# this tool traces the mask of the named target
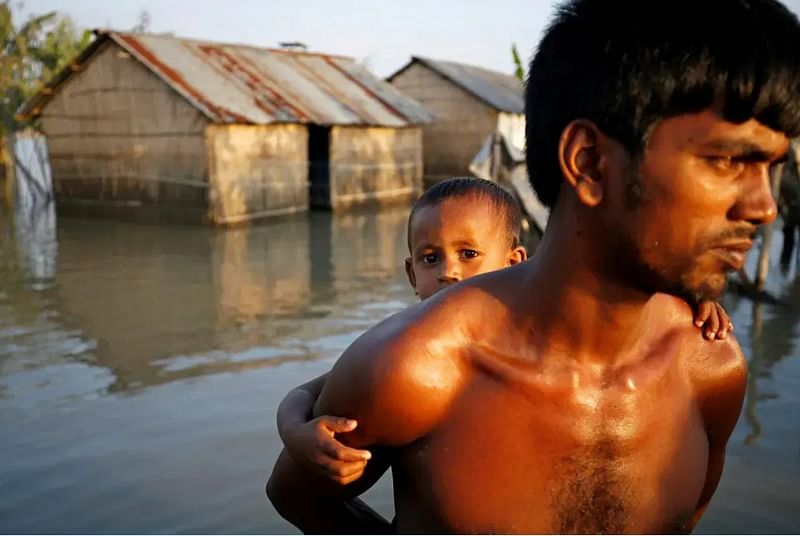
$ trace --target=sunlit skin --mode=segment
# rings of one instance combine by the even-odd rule
[[[527,259],[527,251],[509,236],[502,208],[495,207],[479,194],[455,197],[417,210],[411,219],[408,230],[409,255],[404,262],[409,283],[422,301],[453,284],[473,276],[509,267]],[[289,392],[278,411],[278,426],[281,437],[294,459],[314,473],[325,476],[342,485],[348,484],[360,478],[372,454],[367,450],[351,448],[336,440],[337,435],[355,430],[358,421],[341,417],[325,415],[312,419],[308,418],[327,378],[325,374]],[[729,323],[724,311],[709,308],[701,318],[710,322]]]
[[[605,220],[604,227],[610,229],[622,226],[641,263],[655,269],[663,280],[676,284],[699,296],[714,296],[720,294],[725,284],[725,272],[740,269],[751,246],[757,224],[775,219],[777,208],[767,185],[769,166],[785,158],[789,146],[786,138],[753,120],[734,127],[718,120],[711,113],[673,119],[669,122],[685,132],[682,137],[669,137],[667,129],[657,129],[651,138],[639,175],[649,177],[635,216],[630,218],[622,206],[616,207],[616,216]],[[611,199],[620,199],[619,192],[611,192]],[[663,221],[675,221],[677,225],[665,226]],[[680,155],[667,161],[669,154]]]
[[[438,291],[467,278],[507,267],[526,259],[526,251],[509,240],[501,213],[479,196],[462,196],[419,209],[414,214],[409,226],[409,248],[413,255],[406,258],[405,266],[410,284],[421,300],[428,299]],[[292,390],[280,405],[277,418],[280,435],[293,459],[313,472],[325,476],[342,485],[349,484],[361,477],[371,456],[370,450],[348,447],[337,440],[338,435],[353,431],[358,425],[357,421],[336,416],[323,415],[313,419],[309,417],[327,378],[326,374]],[[723,308],[715,301],[704,301],[698,306],[695,317],[695,324],[707,339],[724,339],[733,327]]]
[[[386,524],[348,500],[368,489],[391,464],[399,532],[663,532],[691,530],[707,506],[721,476],[725,446],[738,417],[745,388],[746,365],[734,337],[715,343],[697,336],[687,302],[659,291],[712,296],[721,291],[725,272],[737,267],[755,226],[772,221],[777,211],[769,189],[769,167],[786,155],[787,137],[752,120],[732,125],[711,109],[666,119],[654,127],[641,160],[634,162],[623,148],[586,121],[574,121],[563,131],[558,154],[565,183],[542,242],[531,260],[505,270],[474,277],[384,321],[357,340],[335,365],[314,409],[314,415],[341,415],[358,421],[357,429],[341,437],[352,447],[368,447],[373,455],[362,478],[344,487],[310,472],[282,453],[267,489],[281,514],[303,530],[312,532],[377,531]],[[640,198],[633,209],[628,189],[631,177],[639,176]]]

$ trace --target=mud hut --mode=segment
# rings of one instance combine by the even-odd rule
[[[435,120],[423,126],[425,181],[430,184],[452,175],[469,175],[469,164],[489,135],[499,132],[520,150],[524,148],[524,103],[522,85],[515,77],[475,66],[414,56],[409,63],[386,79],[396,88],[421,104],[435,116]]]
[[[422,186],[422,136],[420,125],[431,118],[420,105],[349,58],[324,54],[205,42],[164,35],[143,35],[97,30],[97,38],[68,68],[61,72],[24,106],[22,113],[39,118],[47,136],[55,196],[60,211],[148,220],[227,224],[306,210],[310,204],[338,210],[366,202],[392,203],[416,197]]]

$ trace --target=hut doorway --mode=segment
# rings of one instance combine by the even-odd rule
[[[309,136],[308,153],[310,192],[309,198],[311,206],[317,208],[331,208],[330,178],[330,167],[329,163],[330,153],[330,138],[331,128],[325,126],[309,125]]]

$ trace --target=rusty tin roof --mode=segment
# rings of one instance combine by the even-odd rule
[[[350,58],[320,53],[291,51],[186,39],[165,35],[137,34],[97,30],[97,38],[73,63],[55,77],[20,110],[24,114],[37,116],[59,86],[75,71],[81,69],[102,44],[111,40],[139,61],[215,123],[267,124],[276,123],[307,123],[323,125],[366,125],[400,127],[430,122],[434,117],[417,102],[401,93],[393,86],[377,77]]]

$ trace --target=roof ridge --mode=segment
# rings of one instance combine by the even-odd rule
[[[302,56],[313,56],[337,58],[355,62],[356,60],[353,56],[349,56],[341,54],[335,54],[318,51],[288,50],[280,48],[265,46],[261,46],[249,43],[210,40],[203,38],[182,36],[169,33],[141,33],[102,28],[98,28],[92,31],[97,35],[110,35],[131,36],[135,38],[149,38],[168,39],[205,45],[220,47],[226,47],[247,48],[255,50]]]

